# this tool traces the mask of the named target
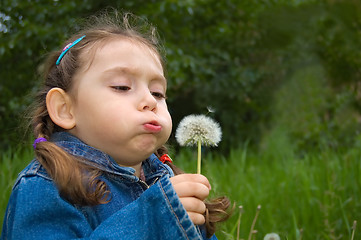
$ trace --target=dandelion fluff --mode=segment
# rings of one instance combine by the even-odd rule
[[[280,236],[276,233],[269,233],[265,235],[264,240],[280,240]]]
[[[197,145],[200,140],[202,145],[209,146],[217,146],[221,139],[222,135],[221,129],[219,124],[211,118],[204,115],[188,115],[180,122],[175,135],[177,142],[182,146],[188,146]]]

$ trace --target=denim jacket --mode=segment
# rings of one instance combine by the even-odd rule
[[[204,228],[197,227],[193,224],[181,203],[169,179],[173,174],[172,170],[166,165],[161,163],[154,154],[143,162],[143,167],[146,183],[142,182],[139,178],[134,175],[135,169],[127,167],[121,167],[108,155],[85,144],[75,137],[65,132],[53,134],[52,140],[70,154],[85,158],[88,164],[96,166],[103,171],[101,178],[107,185],[111,193],[111,202],[94,206],[80,206],[72,204],[60,196],[57,187],[45,170],[37,160],[33,160],[20,174],[14,185],[5,216],[1,240],[26,239],[117,239],[148,240],[175,239],[206,239]],[[216,239],[215,235],[210,239]]]

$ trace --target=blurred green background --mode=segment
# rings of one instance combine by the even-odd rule
[[[174,129],[185,115],[206,113],[209,106],[216,112],[209,114],[221,123],[224,137],[216,151],[204,150],[204,173],[210,180],[215,193],[228,195],[236,205],[243,205],[245,210],[240,231],[242,238],[247,237],[257,204],[263,205],[256,227],[259,232],[256,239],[262,239],[267,232],[278,231],[283,239],[351,239],[352,222],[361,220],[361,139],[360,135],[361,91],[361,1],[357,0],[185,0],[109,1],[85,0],[0,0],[0,187],[4,193],[0,199],[0,213],[1,223],[13,183],[19,171],[32,159],[31,134],[25,128],[24,112],[32,100],[31,95],[36,91],[40,81],[38,70],[47,53],[58,48],[78,27],[78,19],[89,16],[109,6],[145,17],[156,26],[164,43],[167,56],[169,109],[173,117]],[[195,149],[178,149],[173,134],[170,140],[177,165],[189,172],[194,172]],[[237,239],[238,211],[219,231],[219,239]],[[361,233],[358,229],[355,239],[359,239]]]
[[[219,149],[226,152],[233,147],[241,146],[246,142],[260,150],[272,147],[272,138],[281,134],[290,148],[300,154],[327,146],[344,149],[354,146],[360,131],[361,92],[360,87],[361,47],[361,2],[357,0],[261,0],[186,0],[142,1],[48,0],[0,0],[0,148],[6,149],[19,143],[19,139],[25,139],[22,118],[24,111],[31,101],[30,95],[37,89],[39,78],[37,69],[48,52],[59,47],[64,40],[77,28],[77,19],[88,16],[109,6],[145,17],[158,28],[166,49],[169,86],[169,107],[176,127],[181,118],[190,113],[206,113],[209,106],[216,110],[213,116],[221,123],[224,138]]]

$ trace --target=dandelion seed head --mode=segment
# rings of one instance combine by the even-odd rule
[[[265,235],[264,240],[280,240],[280,236],[276,233],[269,233]]]
[[[204,115],[189,115],[184,118],[179,124],[175,136],[178,143],[182,146],[188,146],[197,145],[198,141],[200,141],[202,145],[209,146],[217,146],[221,139],[222,134],[221,129],[219,124],[211,118]]]

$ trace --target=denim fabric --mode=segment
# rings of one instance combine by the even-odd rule
[[[193,224],[181,203],[169,179],[173,174],[170,168],[161,163],[154,154],[142,163],[147,184],[149,188],[134,175],[135,171],[133,168],[121,167],[109,156],[102,152],[87,145],[68,133],[63,132],[54,134],[52,140],[68,152],[76,156],[80,156],[86,159],[85,163],[100,168],[104,173],[101,178],[105,181],[112,195],[110,203],[93,206],[79,206],[71,204],[60,196],[55,184],[37,160],[33,160],[20,174],[13,188],[5,216],[1,240],[20,239],[140,239],[206,239],[204,232]],[[215,235],[210,239],[216,239]]]

